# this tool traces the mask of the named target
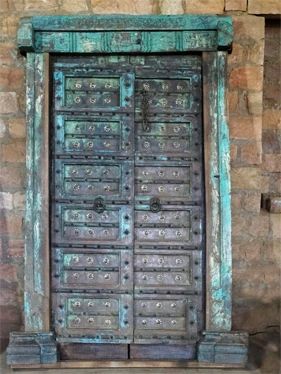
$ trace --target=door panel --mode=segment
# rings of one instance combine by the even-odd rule
[[[58,339],[64,344],[84,343],[101,344],[132,344],[132,357],[143,357],[143,345],[153,348],[165,344],[171,347],[168,356],[191,358],[202,327],[202,279],[204,240],[204,205],[202,139],[201,57],[196,55],[117,56],[55,57],[53,64],[53,113],[52,142],[53,146],[52,165],[53,185],[52,196],[52,305],[53,323]]]

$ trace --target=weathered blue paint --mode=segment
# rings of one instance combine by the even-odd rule
[[[230,17],[207,16],[135,16],[114,15],[110,16],[52,16],[34,17],[22,20],[18,33],[18,45],[22,52],[37,52],[27,54],[27,183],[26,201],[25,292],[24,314],[25,314],[25,331],[49,331],[49,288],[48,275],[50,270],[48,261],[49,251],[45,232],[48,228],[46,222],[46,204],[48,204],[48,192],[43,181],[46,177],[47,169],[42,159],[48,159],[48,144],[44,127],[48,118],[46,107],[48,62],[46,56],[51,52],[69,53],[74,52],[80,53],[145,52],[162,52],[191,51],[208,52],[209,57],[207,70],[204,74],[209,86],[207,93],[209,97],[205,104],[210,114],[209,154],[207,172],[207,183],[210,187],[209,204],[210,210],[208,252],[207,275],[207,299],[206,330],[227,331],[231,330],[231,225],[229,159],[229,141],[225,102],[225,53],[216,52],[221,49],[230,49],[232,40],[232,21]],[[132,97],[132,83],[133,77],[129,72],[128,76],[131,82],[122,98],[122,103],[127,106],[130,101],[125,101],[125,96]],[[79,338],[78,342],[93,342],[93,339]],[[120,313],[122,320],[126,318],[126,312],[122,309]],[[60,124],[65,127],[65,118],[61,117]],[[63,77],[60,90],[64,91],[64,77]],[[62,100],[61,105],[66,105]],[[95,341],[100,341],[98,336]]]
[[[140,52],[146,53],[155,52],[200,51],[207,51],[223,49],[229,49],[232,41],[232,21],[231,17],[201,15],[161,16],[157,15],[143,16],[117,15],[96,15],[92,16],[37,16],[27,19],[23,19],[18,33],[18,45],[21,50],[26,52],[31,50],[39,52],[85,53]]]

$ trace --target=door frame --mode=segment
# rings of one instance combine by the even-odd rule
[[[21,52],[26,55],[26,86],[27,156],[26,160],[27,172],[25,237],[24,332],[29,333],[51,332],[49,236],[50,231],[49,212],[49,133],[50,55],[57,53],[63,54],[112,53],[202,53],[203,99],[204,112],[203,116],[204,136],[206,222],[206,289],[205,336],[199,346],[199,361],[215,361],[214,344],[207,341],[222,341],[226,336],[233,342],[240,341],[241,334],[231,333],[232,293],[231,205],[230,188],[230,152],[226,100],[226,68],[227,54],[231,49],[233,29],[231,17],[225,16],[182,15],[178,16],[84,15],[79,16],[38,16],[22,19],[18,31],[18,46]]]

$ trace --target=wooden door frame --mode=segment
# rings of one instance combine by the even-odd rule
[[[226,91],[226,66],[227,54],[231,47],[233,30],[231,17],[207,15],[156,16],[102,15],[84,16],[37,16],[26,19],[22,19],[18,31],[18,48],[27,56],[26,69],[27,169],[26,209],[25,224],[25,285],[24,300],[25,334],[31,336],[49,333],[49,339],[53,341],[50,323],[51,312],[50,307],[49,212],[49,83],[50,54],[125,53],[175,53],[179,52],[202,53],[203,99],[204,113],[203,117],[204,137],[206,209],[206,296],[205,332],[198,346],[198,360],[208,362],[245,363],[246,337],[243,333],[231,332],[232,296],[231,202],[230,191],[230,164],[229,131],[227,120]],[[226,350],[228,345],[243,349],[234,356]],[[20,344],[20,339],[16,333],[11,336],[11,345],[16,341]],[[219,352],[218,347],[223,347],[224,357]],[[11,355],[10,362],[14,363]]]

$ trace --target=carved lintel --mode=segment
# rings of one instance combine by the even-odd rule
[[[248,350],[248,334],[243,332],[237,332],[233,331],[229,332],[214,332],[206,331],[198,345],[198,361],[201,362],[217,363],[234,364],[245,366],[247,362]]]
[[[57,346],[53,332],[40,332],[36,333],[28,332],[11,332],[10,335],[10,339],[9,344],[7,350],[7,365],[24,364],[37,364],[56,363],[58,357],[57,350]]]
[[[30,18],[23,18],[20,22],[20,26],[17,33],[17,40],[18,46],[20,50],[26,52],[30,52],[34,51],[34,30]]]

